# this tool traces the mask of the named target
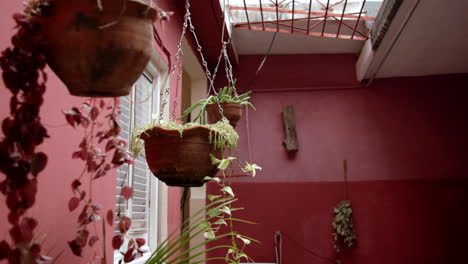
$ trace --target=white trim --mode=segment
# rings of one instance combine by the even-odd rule
[[[167,221],[167,190],[164,192],[164,187],[151,173],[148,168],[147,200],[147,206],[149,207],[147,211],[147,228],[148,232],[137,237],[144,237],[147,241],[148,252],[142,257],[130,263],[132,264],[143,264],[149,259],[152,251],[156,250],[157,246],[160,241],[161,235],[167,235]],[[148,76],[152,83],[152,89],[160,89],[150,91],[152,94],[152,99],[149,103],[150,119],[152,114],[159,114],[161,101],[161,92],[165,89],[168,82],[169,71],[168,66],[159,53],[154,48],[152,56],[143,74]],[[135,124],[134,109],[135,106],[133,102],[130,107],[130,126],[134,128]],[[118,263],[123,257],[118,251],[114,251],[114,263]],[[136,101],[136,92],[133,88],[130,99],[134,102]],[[166,210],[161,210],[160,204],[166,204]],[[166,108],[162,115],[169,116],[169,112]],[[130,172],[127,179],[130,182],[132,182],[132,176]],[[127,170],[132,172],[130,165]]]
[[[159,217],[158,226],[158,232],[157,243],[158,245],[162,243],[168,236],[168,189],[167,185],[163,184],[157,184],[159,185],[158,192],[158,205],[157,212]]]
[[[388,29],[380,45],[376,50],[372,50],[371,40],[367,40],[361,52],[357,63],[356,64],[356,69],[357,79],[360,81],[376,77],[380,68],[391,51],[401,32],[404,30],[406,23],[411,17],[413,9],[416,7],[420,0],[404,0],[402,3],[396,15]]]

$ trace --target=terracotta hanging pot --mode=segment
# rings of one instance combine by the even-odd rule
[[[178,130],[169,130],[159,127],[146,130],[140,137],[145,143],[145,150],[147,162],[153,174],[160,180],[171,186],[196,187],[202,186],[204,183],[203,179],[207,176],[213,177],[218,171],[217,166],[212,164],[209,154],[214,154],[217,158],[221,158],[222,154],[220,150],[215,150],[213,146],[209,142],[209,137],[210,129],[203,126],[195,126],[184,130],[181,136]]]
[[[72,95],[90,97],[112,97],[128,95],[132,86],[139,77],[148,63],[153,51],[153,23],[157,14],[156,10],[142,3],[129,0],[102,0],[102,11],[98,7],[98,0],[82,0],[78,1],[64,0],[52,0],[51,5],[43,15],[41,21],[43,35],[47,43],[46,59],[50,67],[66,85]]]
[[[231,125],[231,126],[235,127],[241,118],[242,116],[242,105],[235,103],[220,103],[221,106],[223,110],[223,114],[229,121]],[[206,110],[208,122],[209,124],[213,124],[221,120],[222,120],[222,116],[219,110],[219,106],[216,102],[215,104],[210,104],[206,106]]]

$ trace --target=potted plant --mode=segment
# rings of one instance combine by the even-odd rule
[[[211,161],[210,154],[218,158],[222,157],[223,151],[227,148],[231,149],[237,147],[238,135],[231,125],[226,121],[222,121],[209,125],[201,125],[197,123],[179,124],[173,121],[161,122],[155,120],[152,124],[133,132],[131,146],[131,148],[135,156],[141,155],[144,147],[145,151],[145,156],[150,169],[157,178],[170,186],[187,186],[191,187],[202,186],[206,180],[203,179],[207,176],[211,176],[215,175],[218,169]]]
[[[234,94],[235,88],[234,86],[230,87],[223,87],[216,95],[212,95],[204,99],[201,99],[189,108],[185,110],[181,118],[183,118],[187,116],[196,109],[200,107],[200,110],[196,117],[192,120],[193,122],[198,121],[202,124],[205,124],[205,111],[208,119],[208,123],[212,124],[222,120],[223,116],[227,118],[232,126],[235,127],[242,116],[242,106],[245,105],[249,106],[255,110],[253,104],[249,102],[251,91],[245,93],[240,95]]]
[[[230,263],[238,263],[243,260],[249,262],[254,262],[244,251],[246,246],[253,242],[260,243],[254,239],[241,234],[233,229],[233,223],[242,223],[253,224],[255,223],[236,218],[232,216],[233,211],[243,209],[232,207],[237,199],[231,187],[225,185],[220,179],[215,177],[209,179],[217,182],[220,187],[221,195],[208,195],[208,204],[204,207],[193,214],[182,225],[181,232],[173,232],[166,240],[162,242],[145,263],[148,264],[159,264],[166,263],[170,264],[199,263],[206,263],[207,261],[220,260]],[[225,249],[228,252],[223,256],[219,256],[210,257],[200,260],[195,259],[208,252],[216,252],[221,249]],[[206,239],[192,246],[193,239],[201,235]],[[221,167],[220,163],[226,164],[229,158],[224,160],[218,160],[217,167]]]
[[[46,43],[46,60],[51,68],[66,85],[72,95],[90,97],[112,97],[128,95],[131,88],[146,66],[153,51],[153,24],[159,11],[152,5],[152,1],[132,0],[117,1],[111,0],[83,0],[79,1],[59,0],[34,0],[42,9],[40,19],[42,35]]]

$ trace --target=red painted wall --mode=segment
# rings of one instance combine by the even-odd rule
[[[72,240],[75,235],[78,212],[68,213],[68,200],[72,195],[70,184],[73,179],[78,176],[82,169],[82,162],[71,159],[71,154],[77,147],[82,136],[80,132],[68,126],[61,111],[76,105],[80,105],[85,99],[70,96],[66,88],[51,70],[47,70],[49,78],[45,95],[45,102],[41,110],[41,117],[43,122],[48,130],[50,136],[40,148],[50,157],[46,170],[41,173],[39,179],[39,189],[36,204],[29,214],[39,219],[38,234],[47,235],[43,250],[53,257],[59,255],[63,250],[63,254],[57,263],[87,263],[91,260],[93,252],[88,249],[84,258],[75,257],[68,248],[67,241]],[[181,28],[181,15],[174,1],[166,0],[157,2],[163,9],[176,12],[169,22],[164,25],[164,32],[158,24],[163,40],[171,55],[175,54],[176,44],[179,40]],[[10,38],[14,33],[14,22],[11,17],[14,13],[22,10],[23,6],[22,1],[1,1],[0,6],[0,15],[3,19],[0,25],[0,50],[4,50],[10,43]],[[104,212],[115,207],[116,172],[114,171],[95,183],[94,188],[100,192],[95,192],[95,201],[101,203]],[[169,232],[177,230],[180,222],[180,188],[169,188],[169,209],[168,214]],[[9,227],[6,218],[7,210],[5,204],[4,197],[0,195],[0,240],[9,239],[8,231]],[[8,104],[10,96],[9,91],[4,88],[4,84],[0,80],[0,120],[8,115]],[[107,254],[109,258],[109,263],[112,263],[113,252],[110,243],[113,232],[107,227]],[[171,93],[175,93],[176,82],[171,82]],[[96,249],[97,255],[102,255],[101,243]],[[176,113],[180,114],[180,109],[177,109]],[[100,233],[100,225],[96,226]],[[1,180],[4,175],[0,175]]]
[[[249,253],[257,262],[274,262],[273,238],[275,230],[284,232],[283,263],[328,263],[303,251],[301,245],[324,257],[334,258],[330,224],[334,206],[344,199],[342,161],[348,160],[349,195],[353,204],[358,244],[344,256],[342,263],[465,263],[463,253],[468,244],[464,238],[468,233],[462,226],[468,214],[464,209],[468,200],[468,178],[465,172],[468,161],[468,124],[466,106],[468,75],[454,75],[376,80],[369,88],[361,87],[355,80],[354,66],[356,58],[352,55],[271,55],[252,87],[252,101],[258,110],[248,112],[248,134],[245,117],[237,129],[240,135],[240,158],[245,161],[249,156],[247,138],[250,142],[252,161],[264,167],[256,178],[236,178],[233,187],[239,198],[239,206],[247,208],[236,216],[260,223],[254,226],[240,225],[235,229],[261,240],[262,244],[250,246]],[[295,156],[288,155],[282,144],[283,136],[282,107],[286,103],[295,107],[299,151]],[[244,88],[254,74],[262,58],[258,56],[241,56],[237,71],[238,89]],[[215,186],[209,185],[209,192],[214,192]]]

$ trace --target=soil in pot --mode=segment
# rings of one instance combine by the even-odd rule
[[[204,185],[204,178],[207,176],[213,177],[218,171],[217,166],[212,164],[209,154],[212,154],[219,158],[223,156],[221,150],[215,150],[208,140],[211,129],[203,126],[195,126],[183,130],[182,137],[178,130],[168,130],[160,127],[156,127],[145,131],[140,137],[145,141],[145,150],[147,162],[153,174],[160,180],[170,186],[197,187]]]
[[[229,121],[231,126],[236,127],[237,123],[238,123],[242,116],[242,105],[235,103],[220,103],[221,107],[223,110],[223,114]],[[210,104],[206,106],[206,110],[208,122],[209,124],[213,124],[217,122],[222,120],[222,116],[219,110],[219,106],[216,102],[215,104]]]
[[[103,9],[99,10],[96,0],[82,0],[78,1],[62,0],[52,0],[51,5],[42,16],[41,22],[43,35],[47,43],[46,59],[50,67],[65,84],[72,95],[90,97],[111,97],[128,95],[133,85],[145,68],[148,63],[153,51],[153,23],[156,17],[156,10],[144,4],[133,1],[124,1],[102,0]]]

